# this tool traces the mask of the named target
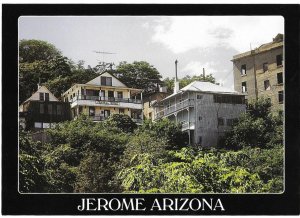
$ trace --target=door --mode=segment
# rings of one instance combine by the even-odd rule
[[[114,91],[108,91],[108,100],[110,101],[114,101]]]
[[[110,116],[110,110],[104,110],[104,117],[107,118]]]

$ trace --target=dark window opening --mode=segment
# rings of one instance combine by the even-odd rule
[[[105,76],[101,77],[101,85],[108,86],[112,86],[112,77],[103,77]]]
[[[95,116],[95,107],[89,107],[89,116]]]
[[[202,119],[202,117],[200,115],[198,119],[199,119],[200,122]]]
[[[282,104],[284,99],[283,91],[279,91],[278,94],[278,100],[280,104]]]
[[[49,101],[49,93],[45,93],[45,101]]]
[[[241,66],[241,75],[246,75],[246,64],[242,65]]]
[[[197,95],[197,99],[202,99],[204,97],[201,95]]]
[[[277,83],[279,84],[283,84],[283,73],[281,72],[279,73],[277,73]]]
[[[39,97],[40,101],[44,101],[44,93],[39,93]]]
[[[264,83],[264,89],[266,90],[270,90],[271,89],[269,80],[265,80]]]
[[[277,66],[282,66],[282,54],[278,55],[276,57]]]
[[[123,92],[117,92],[117,98],[122,99],[123,97]]]
[[[120,108],[119,111],[120,114],[124,114],[124,109],[122,108]]]
[[[268,63],[263,63],[263,72],[269,71],[268,70]]]
[[[248,92],[247,91],[247,83],[246,82],[242,82],[242,93]]]

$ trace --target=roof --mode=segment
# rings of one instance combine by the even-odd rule
[[[264,52],[277,48],[283,46],[283,34],[280,34],[279,32],[275,38],[274,37],[272,42],[271,42],[260,45],[258,48],[253,49],[253,50],[238,54],[233,56],[233,60],[232,61],[240,59],[245,57],[250,56],[254,54],[258,54]]]
[[[36,96],[36,93],[42,92],[45,93],[49,93],[50,96],[48,97],[53,100],[51,101],[59,101],[49,90],[46,86],[40,86],[35,93],[32,94],[29,98],[24,101],[21,105],[31,100],[35,100],[40,96]]]
[[[242,95],[242,94],[238,92],[228,88],[218,85],[214,84],[210,82],[195,81],[193,82],[181,89],[180,90],[178,93],[174,93],[163,100],[168,99],[178,94],[180,94],[187,91],[197,92],[208,93],[213,93],[237,95]]]

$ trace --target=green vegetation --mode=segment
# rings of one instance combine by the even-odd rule
[[[112,115],[110,119],[103,122],[95,123],[83,116],[76,120],[63,123],[55,128],[47,131],[52,140],[48,143],[33,142],[23,131],[20,136],[20,191],[25,192],[91,192],[160,193],[279,193],[283,191],[283,156],[284,150],[282,144],[282,117],[271,115],[268,109],[270,105],[264,99],[249,105],[249,111],[241,117],[230,132],[224,138],[225,145],[221,148],[200,148],[187,146],[187,135],[181,132],[181,126],[166,120],[161,120],[155,123],[147,121],[141,126],[137,126],[125,115]],[[241,133],[253,125],[256,127],[247,133],[253,135],[238,138]],[[257,126],[259,122],[260,131],[254,131]],[[245,117],[251,117],[251,121],[245,121]],[[229,146],[227,143],[240,142]],[[264,127],[271,122],[271,127]]]
[[[108,193],[113,192],[138,193],[278,193],[283,191],[283,119],[281,113],[276,114],[270,112],[270,102],[262,99],[249,103],[247,112],[240,117],[229,132],[221,140],[218,148],[200,148],[188,146],[188,138],[187,133],[181,132],[181,124],[176,124],[164,119],[154,123],[148,120],[141,126],[137,126],[127,115],[112,115],[107,121],[96,123],[92,122],[88,117],[82,116],[75,120],[62,123],[47,132],[51,139],[49,143],[33,141],[30,136],[30,132],[20,132],[19,143],[19,167],[20,191],[24,193],[40,192],[65,193],[79,192]],[[80,61],[76,64],[64,56],[52,45],[46,42],[37,40],[20,40],[20,103],[29,97],[37,88],[37,84],[40,80],[58,97],[74,83],[84,83],[96,77],[99,70],[97,66],[93,68],[84,68],[84,62]],[[109,71],[130,87],[141,88],[151,92],[160,81],[161,75],[154,67],[144,61],[130,64],[123,62],[113,70]],[[212,75],[208,75],[204,78],[200,76],[187,76],[180,80],[180,87],[184,86],[195,80],[216,82]],[[173,90],[173,80],[168,78],[163,81],[167,85],[169,92]]]

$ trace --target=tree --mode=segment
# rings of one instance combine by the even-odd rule
[[[146,93],[156,89],[157,88],[157,84],[161,82],[160,80],[162,77],[155,67],[144,61],[136,61],[131,64],[126,62],[121,62],[112,73],[129,87],[133,88],[144,89]]]
[[[36,40],[32,39],[28,40],[22,39],[19,43],[19,59],[20,63],[32,63],[38,61],[49,61],[57,56],[61,56],[61,53],[54,45],[42,40]]]
[[[137,128],[137,124],[127,115],[123,114],[113,114],[113,115],[109,117],[109,119],[105,121],[108,126],[113,126],[119,128],[124,132],[128,132],[127,133],[131,132],[131,133]]]
[[[187,146],[188,144],[188,135],[186,132],[182,132],[182,127],[180,123],[176,123],[171,121],[168,119],[162,119],[155,122],[150,121],[152,120],[146,120],[143,124],[139,129],[138,131],[141,132],[148,132],[152,135],[159,138],[163,138],[166,139],[167,143],[168,144],[167,149],[172,150],[177,150]]]
[[[194,75],[193,77],[192,77],[188,75],[179,80],[179,87],[182,88],[186,86],[194,81],[199,81],[215,83],[215,79],[212,74],[206,75],[204,78],[202,74],[199,76]],[[166,86],[169,93],[172,93],[174,88],[174,83],[175,79],[174,76],[171,80],[168,76],[167,78],[163,80],[164,85]]]
[[[275,114],[270,111],[271,104],[268,99],[261,98],[256,101],[249,102],[246,113],[241,115],[237,122],[233,127],[232,130],[225,134],[224,140],[223,138],[222,140],[224,148],[240,149],[244,147],[256,147],[265,148],[269,147],[271,148],[277,145],[282,145],[283,141],[283,136],[282,117],[279,113]]]

